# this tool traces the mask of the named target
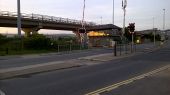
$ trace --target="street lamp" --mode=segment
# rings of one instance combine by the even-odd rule
[[[123,37],[125,42],[124,32],[125,34],[125,20],[126,10],[127,4],[127,0],[122,0],[122,3],[123,15],[124,13],[123,18],[123,23],[122,36],[121,34],[122,38],[121,36],[122,43],[123,41]],[[125,44],[125,51],[127,47]]]
[[[165,30],[165,9],[163,9],[163,30]]]
[[[21,39],[21,11],[20,4],[20,0],[17,0],[17,15],[18,13],[17,20],[17,25],[18,31],[18,35]]]
[[[103,17],[102,16],[100,17],[101,21],[101,26],[103,23]]]
[[[123,38],[123,34],[125,33],[125,22],[126,10],[127,4],[127,0],[123,0],[125,1],[122,0],[122,7],[124,13],[123,18],[123,25],[122,36]]]
[[[156,33],[155,22],[155,18],[153,16],[153,29],[154,41],[154,46],[156,43],[156,38],[155,35],[156,37]]]
[[[82,23],[82,28],[85,28],[84,22],[85,14],[85,9],[86,5],[84,4],[86,4],[86,0],[84,0],[83,5],[83,12],[82,21],[81,25]]]
[[[163,34],[161,36],[161,40],[164,41],[165,39],[165,9],[163,9],[163,30],[161,34]]]
[[[112,17],[113,21],[113,22],[112,22],[114,26],[114,1],[114,0],[113,1],[113,19]]]

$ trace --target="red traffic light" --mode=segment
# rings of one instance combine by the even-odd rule
[[[134,32],[135,28],[135,23],[129,23],[128,30],[129,28],[130,32]]]

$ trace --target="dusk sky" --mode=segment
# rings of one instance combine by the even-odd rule
[[[170,0],[127,0],[126,26],[127,25],[132,22],[136,23],[136,30],[142,30],[149,29],[153,28],[153,18],[155,18],[155,27],[159,29],[162,29],[163,25],[163,9],[166,9],[166,29],[170,29]],[[21,12],[31,14],[31,13],[40,14],[59,17],[69,18],[74,19],[81,20],[82,16],[82,14],[83,0],[21,0]],[[105,24],[112,23],[112,11],[113,7],[112,4],[113,0],[86,0],[85,20],[94,22],[100,24],[101,24],[101,16],[102,18],[102,23]],[[122,27],[123,18],[122,1],[123,0],[115,0],[115,25]],[[17,8],[17,0],[0,0],[0,11],[7,11],[16,12]],[[0,28],[0,32],[7,33],[5,32],[12,33],[17,33],[15,29],[4,28]],[[51,33],[57,33],[61,31],[58,31],[40,30],[42,31],[39,32],[44,33],[48,33],[45,31],[49,31]],[[66,33],[72,33],[70,32],[63,32]]]

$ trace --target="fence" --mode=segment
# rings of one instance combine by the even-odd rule
[[[68,52],[76,50],[84,50],[89,48],[87,47],[81,47],[83,46],[78,44],[74,44],[58,45],[52,46],[48,49],[40,49],[42,50],[34,49],[27,49],[23,47],[20,43],[15,43],[17,44],[14,44],[11,46],[12,45],[8,46],[4,46],[0,45],[0,56],[7,55],[13,55],[24,54],[28,54],[41,53],[56,52]]]
[[[118,56],[116,55],[120,56],[126,54],[128,54],[136,52],[137,48],[136,49],[137,44],[134,44],[133,48],[131,43],[126,43],[128,44],[117,44],[114,48],[114,53],[116,53],[115,56]]]
[[[88,49],[88,47],[82,47],[82,45],[77,44],[79,45],[73,44],[70,44],[66,45],[57,45],[57,47],[55,47],[55,50],[57,50],[57,52],[70,51],[77,50],[81,50]]]

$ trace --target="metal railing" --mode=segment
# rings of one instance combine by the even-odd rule
[[[24,47],[21,48],[21,43],[16,43],[18,44],[14,44],[11,46],[5,46],[5,47],[1,45],[0,46],[0,56],[5,55],[9,55],[24,54],[28,54],[37,53],[41,53],[45,52],[44,53],[48,51],[49,52],[53,52],[57,53],[58,51],[58,53],[67,52],[72,52],[82,50],[86,50],[89,48],[84,48],[79,44],[67,44],[63,45],[57,44],[59,45],[52,46],[48,49],[28,49]]]
[[[57,17],[45,15],[35,14],[28,14],[22,13],[21,16],[22,19],[38,20],[41,21],[48,22],[63,23],[70,24],[74,24],[81,25],[82,20],[81,22],[81,20],[76,20],[67,18]],[[0,16],[7,17],[17,17],[17,15],[18,17],[17,12],[2,11],[0,11]],[[97,24],[93,22],[88,22],[86,21],[84,22],[86,26],[93,26]]]

